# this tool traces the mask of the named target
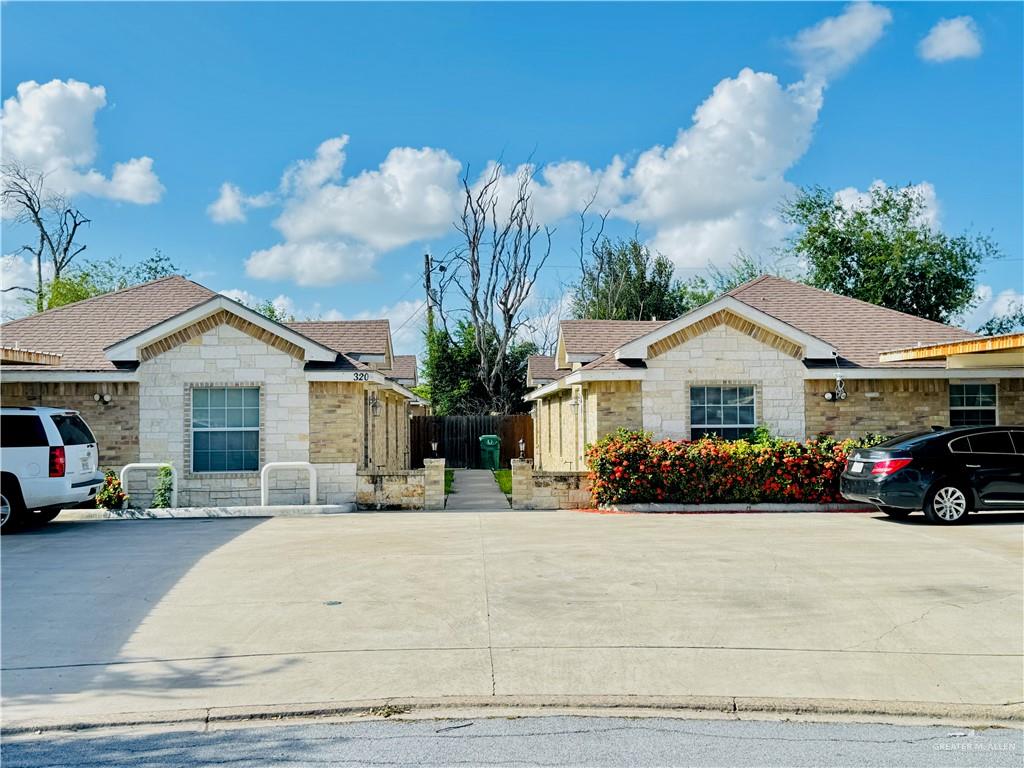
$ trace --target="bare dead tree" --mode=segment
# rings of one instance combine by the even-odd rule
[[[34,242],[20,246],[16,253],[29,253],[34,261],[36,286],[12,286],[4,288],[3,292],[19,290],[35,296],[36,311],[44,310],[43,261],[48,261],[52,267],[52,280],[59,280],[75,258],[85,251],[88,246],[75,243],[80,229],[91,221],[64,196],[47,192],[45,186],[45,174],[28,168],[16,162],[3,164],[0,200],[5,212],[17,223],[27,225],[34,229]]]
[[[528,321],[522,310],[550,253],[553,230],[536,223],[531,203],[532,174],[525,170],[519,173],[510,200],[500,200],[503,167],[499,162],[475,187],[470,184],[468,167],[462,178],[464,203],[462,213],[455,226],[463,242],[447,254],[438,293],[438,307],[452,292],[459,297],[474,331],[480,381],[490,401],[490,410],[509,413],[514,406],[508,394],[506,366],[509,349]]]

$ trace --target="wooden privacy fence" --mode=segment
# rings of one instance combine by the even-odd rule
[[[498,435],[501,440],[500,464],[504,468],[510,467],[511,458],[519,458],[519,439],[525,440],[525,458],[533,458],[533,422],[530,414],[517,414],[505,416],[474,415],[466,416],[413,416],[410,421],[410,466],[414,469],[423,467],[423,459],[435,457],[431,447],[432,440],[438,442],[437,457],[446,459],[446,467],[481,469],[479,437],[488,434]]]

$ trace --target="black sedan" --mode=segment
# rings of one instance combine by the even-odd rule
[[[947,428],[904,435],[868,449],[860,449],[850,456],[841,478],[840,489],[845,499],[873,504],[891,517],[904,517],[921,508],[931,523],[948,524],[962,522],[970,511],[993,510],[1024,510],[1024,426]]]

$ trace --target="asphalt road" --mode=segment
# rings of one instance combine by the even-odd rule
[[[5,768],[41,768],[45,766],[66,766],[160,768],[230,765],[234,768],[311,765],[378,766],[606,766],[610,767],[663,766],[949,766],[1019,767],[1024,749],[1024,733],[1016,730],[975,730],[953,727],[704,720],[559,717],[509,719],[385,721],[234,728],[209,732],[183,731],[74,736],[8,743],[2,748]]]

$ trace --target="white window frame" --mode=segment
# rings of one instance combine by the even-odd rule
[[[691,440],[699,439],[710,430],[738,429],[745,429],[754,430],[757,426],[757,387],[752,383],[747,384],[693,384],[689,386],[688,392],[689,410],[687,417],[690,422],[689,427]],[[751,389],[753,400],[751,406],[753,410],[752,424],[717,424],[697,423],[691,421],[693,404],[692,399],[692,393],[695,388],[710,389]],[[727,439],[742,439],[740,438],[723,438]],[[705,398],[705,408],[708,403]]]
[[[957,426],[986,427],[999,426],[999,388],[998,383],[990,382],[970,382],[959,381],[955,382],[950,382],[948,396],[948,407],[950,415],[950,424],[952,427],[952,413],[955,411],[987,411],[991,410],[993,412],[994,420],[992,424],[966,424]],[[992,386],[994,393],[994,404],[990,406],[952,406],[953,387],[971,386],[969,385],[986,386]]]
[[[191,471],[195,474],[231,474],[248,473],[255,474],[260,472],[259,459],[260,436],[263,416],[260,401],[261,392],[259,386],[245,385],[197,385],[192,387],[189,406],[190,410],[191,450]],[[257,394],[257,414],[258,422],[256,427],[195,427],[195,392],[200,391],[210,392],[214,390],[225,390],[225,397],[228,390],[255,390]],[[196,454],[196,442],[195,437],[197,433],[221,433],[224,432],[255,432],[257,445],[257,465],[255,469],[225,469],[221,470],[207,469],[197,469],[195,460]]]

